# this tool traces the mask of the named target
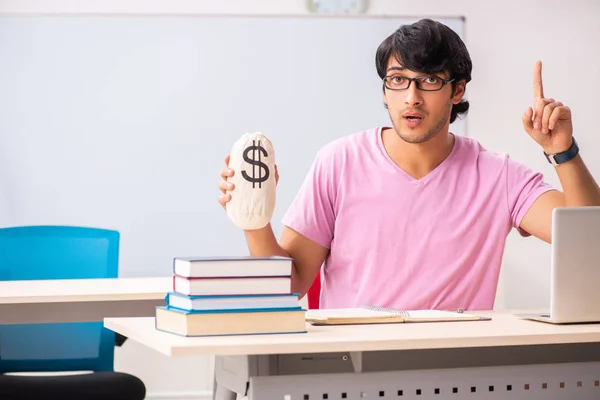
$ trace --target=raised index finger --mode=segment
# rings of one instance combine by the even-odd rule
[[[537,61],[534,68],[533,79],[533,84],[534,100],[536,100],[544,97],[543,91],[542,76],[542,65],[541,61]]]

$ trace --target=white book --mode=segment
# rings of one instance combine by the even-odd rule
[[[467,313],[442,310],[429,309],[423,310],[403,310],[388,308],[365,306],[364,307],[348,308],[316,309],[306,311],[306,320],[315,325],[367,324],[386,323],[432,322],[471,321],[489,320],[489,318]]]
[[[291,276],[293,260],[291,258],[275,256],[271,257],[231,256],[224,257],[175,257],[173,263],[173,274],[185,277],[245,277],[252,276],[256,277],[261,276]]]

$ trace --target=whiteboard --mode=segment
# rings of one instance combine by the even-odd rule
[[[413,22],[417,19],[381,18],[202,16],[1,16],[0,29],[0,226],[47,224],[92,226],[115,229],[121,232],[120,276],[148,276],[169,275],[174,256],[217,255],[238,255],[247,253],[244,237],[217,204],[219,172],[233,143],[245,132],[262,131],[272,140],[280,173],[273,227],[278,236],[282,228],[280,219],[294,197],[319,148],[333,139],[389,122],[373,60],[378,44],[401,24]],[[462,35],[463,20],[456,18],[440,20]],[[450,129],[457,134],[466,134],[465,121],[458,121]]]

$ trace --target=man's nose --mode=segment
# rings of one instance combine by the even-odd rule
[[[406,92],[405,104],[412,106],[422,104],[422,95],[421,91],[417,88],[417,85],[415,81],[412,81]]]

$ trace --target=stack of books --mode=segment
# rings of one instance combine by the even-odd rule
[[[178,257],[173,260],[173,290],[166,295],[166,306],[156,307],[156,329],[184,336],[245,335],[251,334],[306,333],[305,311],[299,303],[299,295],[291,292],[292,259],[283,257],[252,257],[243,256],[214,258],[200,257]]]

